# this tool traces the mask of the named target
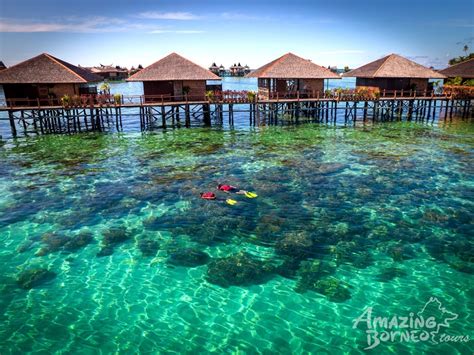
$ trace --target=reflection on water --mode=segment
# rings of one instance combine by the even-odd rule
[[[12,352],[43,351],[90,352],[99,347],[105,352],[200,351],[303,353],[326,349],[331,353],[360,351],[367,346],[364,332],[352,328],[352,321],[369,305],[382,314],[403,314],[418,311],[431,296],[439,297],[444,306],[459,313],[459,319],[449,327],[450,334],[472,334],[473,327],[468,318],[473,309],[473,212],[473,126],[465,123],[437,128],[403,122],[361,127],[331,127],[319,125],[302,125],[295,127],[264,127],[256,130],[186,129],[152,133],[96,134],[33,137],[7,141],[0,149],[0,227],[2,275],[0,345]],[[395,343],[379,347],[385,351],[408,352],[418,349],[426,351],[472,352],[469,344]],[[257,199],[216,191],[217,183],[227,183],[258,194]],[[207,191],[217,193],[217,200],[200,200],[199,193]],[[229,196],[238,202],[234,205],[224,203]]]

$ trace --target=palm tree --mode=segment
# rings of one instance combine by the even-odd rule
[[[104,82],[100,87],[99,89],[102,91],[103,91],[104,94],[109,95],[110,93],[110,84],[106,82]]]
[[[463,50],[467,56],[467,53],[469,49],[468,45],[466,45],[468,44],[464,45]]]

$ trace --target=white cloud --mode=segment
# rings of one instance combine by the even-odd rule
[[[16,23],[3,20],[0,20],[0,32],[59,32],[63,31],[66,27],[61,24],[47,23]]]
[[[112,33],[135,32],[162,33],[173,33],[188,34],[201,33],[205,31],[191,29],[183,30],[176,30],[169,28],[164,28],[160,29],[156,24],[150,24],[138,22],[132,22],[124,19],[104,17],[95,17],[85,18],[67,17],[55,21],[43,22],[29,20],[8,19],[0,18],[0,33],[11,32],[30,33],[49,32],[72,33]]]
[[[28,33],[37,32],[70,32],[79,33],[102,32],[123,32],[135,26],[132,24],[128,24],[126,21],[114,18],[100,17],[85,18],[87,19],[71,18],[64,19],[61,21],[55,21],[45,22],[0,18],[0,32],[24,32]]]
[[[192,20],[199,19],[200,17],[191,13],[187,12],[166,12],[146,11],[148,12],[143,12],[138,14],[137,17],[139,17],[145,19],[151,19],[172,20]]]

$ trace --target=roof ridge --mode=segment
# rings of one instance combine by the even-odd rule
[[[46,54],[47,53],[42,53],[40,54],[35,56],[31,58],[27,59],[15,64],[8,67],[1,72],[6,72],[6,71],[16,67],[24,63],[32,60],[36,58]]]
[[[140,73],[142,73],[150,67],[156,64],[173,54],[177,54],[174,52],[171,53],[161,58],[147,66],[139,70],[128,78],[127,80],[131,80],[132,79]]]
[[[198,67],[214,75],[215,75],[215,74],[210,71],[211,70],[204,68],[206,67],[203,67],[191,60],[182,56],[177,53],[173,52],[172,54],[174,54],[193,64]],[[220,79],[221,78],[216,75],[219,78],[219,81]]]
[[[473,57],[471,58],[470,58],[461,62],[457,63],[447,67],[448,68],[442,69],[445,70],[451,68],[452,68],[459,65],[464,64],[472,60],[474,60],[474,57]]]
[[[195,76],[200,77],[206,79],[173,79],[176,80],[221,80],[221,78],[212,72],[208,69],[177,53],[173,52],[169,54],[142,69],[128,78],[127,81],[142,81],[147,80],[146,75],[152,74],[157,71],[163,70],[160,68],[165,67],[171,63],[180,63],[188,72],[199,73]],[[179,73],[177,77],[183,76],[183,73]],[[162,73],[159,75],[163,76]]]
[[[290,52],[287,53],[274,60],[267,64],[267,67],[263,69],[262,74],[266,74],[266,72],[270,69],[274,67],[274,65],[281,61],[284,58],[291,54]]]
[[[62,63],[61,62],[58,58],[56,58],[53,56],[47,53],[44,53],[44,55],[55,62],[63,67],[67,70],[72,73],[79,78],[84,82],[87,83],[87,80],[86,80],[81,76],[77,73]]]
[[[290,52],[289,52],[269,62],[248,74],[246,77],[269,78],[269,77],[276,78],[289,78],[334,79],[340,79],[339,75],[333,73],[325,67],[313,62],[311,59],[304,58]]]
[[[386,56],[385,55],[385,60],[383,62],[379,67],[374,73],[372,77],[375,78],[377,73],[380,71],[387,62],[394,54],[393,52],[392,54],[390,54]],[[383,59],[384,59],[384,57],[380,58]]]

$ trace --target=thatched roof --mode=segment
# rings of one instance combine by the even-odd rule
[[[0,72],[0,84],[38,84],[73,83],[82,84],[80,83],[97,82],[102,81],[102,78],[83,68],[78,67],[54,57],[46,53],[37,56],[10,67]]]
[[[221,78],[209,71],[175,53],[171,53],[171,54],[141,70],[127,79],[127,81],[163,81],[186,80],[221,80]]]
[[[445,69],[440,71],[441,74],[443,74],[448,77],[455,78],[453,77],[470,78],[468,79],[474,78],[474,58],[465,61],[451,66]]]
[[[343,74],[344,77],[382,78],[445,78],[445,76],[435,71],[396,54],[391,54],[387,56],[367,64]]]
[[[265,65],[246,75],[246,77],[266,78],[287,79],[340,79],[340,76],[323,67],[313,63],[309,60],[302,58],[291,53],[287,53],[281,57]]]
[[[7,68],[5,64],[4,65],[3,61],[0,61],[0,70],[3,70]]]

